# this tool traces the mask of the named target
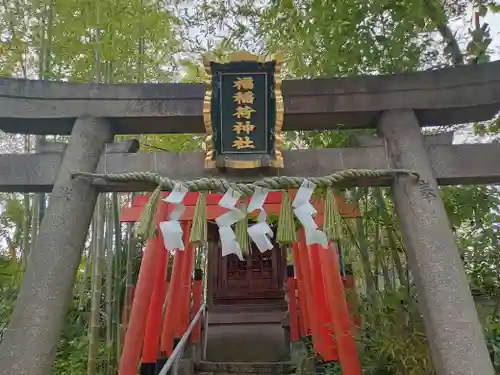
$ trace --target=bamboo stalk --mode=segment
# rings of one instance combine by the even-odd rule
[[[100,307],[102,279],[102,269],[105,261],[104,246],[104,241],[105,233],[104,233],[106,201],[105,195],[101,194],[98,199],[97,232],[97,237],[94,262],[94,270],[92,282],[92,298],[91,317],[89,335],[89,348],[87,372],[88,375],[96,375],[97,371],[97,363],[98,351],[100,339],[99,335],[100,323]],[[87,16],[95,17],[95,22],[89,22],[89,18],[86,18],[86,25],[95,23],[94,46],[94,82],[101,82],[101,70],[100,37],[100,4],[96,1],[94,10],[91,5],[87,8],[83,10],[88,10]]]
[[[378,205],[380,209],[380,213],[387,233],[387,238],[389,242],[389,246],[391,251],[391,255],[397,274],[400,283],[407,286],[407,280],[406,276],[400,257],[398,250],[399,250],[400,246],[398,246],[395,236],[395,227],[389,215],[386,203],[379,188],[375,188],[374,191],[374,196]]]
[[[95,251],[97,240],[97,233],[96,229],[97,219],[97,208],[96,206],[90,228],[90,238],[91,238],[87,254],[88,253],[84,270],[84,277],[80,286],[79,299],[79,310],[83,309],[83,305],[85,298],[85,294],[87,290],[87,284],[89,280],[89,276],[88,274],[90,269],[91,274],[90,279],[93,280],[93,269],[92,265],[95,258]]]
[[[357,217],[355,221],[356,227],[356,232],[360,257],[362,264],[366,286],[366,289],[369,295],[375,294],[376,289],[374,280],[374,276],[371,269],[371,265],[369,252],[368,245],[364,231],[364,225],[362,217]]]
[[[127,242],[126,265],[126,279],[125,310],[125,325],[124,329],[126,331],[130,315],[131,307],[131,298],[133,283],[133,254],[136,247],[136,240],[133,234],[133,223],[127,223]],[[135,195],[133,192],[131,195],[131,201],[133,201]]]
[[[376,306],[376,291],[373,273],[371,269],[371,265],[368,245],[365,233],[365,229],[363,219],[360,217],[355,217],[355,233],[349,233],[352,239],[357,247],[359,252],[364,279],[366,291],[372,303]],[[352,197],[354,202],[359,206],[363,193],[363,189],[355,188]]]
[[[39,66],[39,75],[41,80],[45,80],[49,77],[51,62],[51,55],[50,53],[52,45],[53,17],[53,12],[54,0],[44,0],[43,24],[40,50],[41,50]],[[43,219],[46,207],[46,194],[40,193],[38,196],[37,206],[34,206],[34,210],[38,210],[37,219],[39,226]],[[35,145],[36,151],[40,151],[42,142],[46,139],[44,135],[37,135],[35,138]]]
[[[106,331],[106,339],[107,347],[109,351],[108,355],[111,355],[111,348],[113,344],[112,328],[113,296],[113,263],[114,259],[113,248],[113,233],[112,226],[113,214],[112,210],[107,208],[106,222],[105,225],[106,230],[105,234],[106,248],[106,273],[105,277],[106,283]]]
[[[105,195],[101,194],[98,199],[97,216],[97,229],[95,253],[92,284],[92,298],[91,315],[89,327],[89,350],[87,374],[90,375],[95,375],[97,367],[97,359],[99,343],[100,317],[102,277],[102,271],[105,260],[104,255],[104,232],[105,210]]]
[[[373,251],[374,255],[375,277],[375,287],[377,291],[380,291],[379,279],[380,271],[381,260],[380,258],[381,256],[380,251],[381,251],[380,246],[380,224],[377,215],[376,215],[375,219],[374,238],[374,242]]]
[[[112,206],[114,230],[115,255],[114,280],[114,311],[113,315],[116,332],[115,331],[116,359],[116,363],[119,362],[121,355],[121,310],[122,302],[121,304],[122,276],[122,263],[121,256],[122,252],[121,235],[121,229],[119,213],[118,193],[112,193]]]
[[[78,309],[80,312],[83,308],[83,303],[85,299],[85,295],[88,278],[88,273],[91,262],[92,245],[85,251],[84,252],[85,260],[85,264],[84,271],[81,282],[80,283],[78,295]]]
[[[22,264],[24,271],[27,265],[27,261],[30,251],[30,195],[26,192],[23,197],[23,207],[24,211],[23,218],[23,231],[22,254]],[[25,138],[25,152],[29,153],[31,148],[30,135],[25,135],[24,140]]]

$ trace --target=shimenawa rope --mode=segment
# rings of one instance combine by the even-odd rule
[[[305,178],[315,184],[319,188],[325,188],[332,187],[346,180],[361,178],[394,177],[400,175],[405,175],[413,177],[417,180],[419,176],[416,172],[403,169],[382,169],[378,170],[358,169],[348,169],[321,177],[301,177],[279,176],[269,177],[250,183],[241,183],[231,182],[225,179],[215,178],[203,178],[187,181],[177,181],[156,173],[146,172],[138,172],[115,174],[98,174],[82,172],[72,172],[72,178],[85,177],[97,179],[101,179],[108,182],[150,182],[155,184],[165,191],[171,191],[176,184],[181,184],[187,187],[189,191],[194,192],[206,191],[225,192],[230,188],[238,191],[247,196],[252,195],[256,187],[262,187],[271,190],[286,190],[295,188],[299,188]]]
[[[277,242],[290,246],[296,239],[296,234],[290,198],[287,191],[289,189],[299,188],[303,181],[307,179],[315,184],[319,188],[327,188],[327,194],[325,204],[325,216],[324,229],[329,239],[338,239],[341,233],[340,224],[340,215],[331,188],[343,181],[360,178],[394,177],[400,175],[413,177],[417,182],[419,175],[415,172],[402,169],[385,169],[379,170],[349,169],[326,176],[309,178],[280,176],[266,178],[250,183],[236,183],[216,178],[204,178],[188,181],[176,181],[162,175],[148,172],[139,172],[116,174],[98,174],[82,172],[76,172],[72,173],[72,178],[83,177],[106,181],[123,183],[132,182],[150,182],[158,185],[152,193],[135,227],[136,234],[150,238],[154,233],[155,229],[156,213],[161,191],[171,191],[176,184],[183,184],[189,191],[205,193],[209,191],[225,193],[229,188],[239,191],[245,196],[251,196],[257,187],[265,188],[271,190],[284,190],[284,195],[278,222]],[[198,245],[206,242],[207,235],[206,218],[206,199],[205,194],[200,194],[197,201],[194,222],[190,237],[192,242]],[[239,224],[236,231],[238,240],[247,251],[248,237],[246,230],[248,224],[247,219]]]

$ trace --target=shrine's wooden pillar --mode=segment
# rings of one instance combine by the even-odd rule
[[[153,239],[153,246],[160,249],[147,249],[147,251],[152,251],[159,255],[156,260],[159,264],[159,268],[156,275],[154,282],[153,290],[149,306],[142,349],[141,375],[154,375],[158,358],[160,339],[161,334],[163,309],[167,288],[166,280],[167,276],[168,251],[164,246],[163,238],[157,235]]]
[[[147,319],[158,273],[161,271],[161,263],[166,261],[166,256],[162,234],[159,232],[147,240],[142,259],[136,286],[136,290],[134,300],[130,314],[128,328],[126,332],[122,355],[120,359],[118,370],[118,375],[136,375],[140,362],[142,345],[146,332],[146,328],[150,329],[152,332],[160,326],[159,322],[152,322],[155,328],[148,327]],[[160,201],[157,208],[155,228],[158,228],[158,223],[166,217],[167,211],[167,203]],[[146,356],[151,358],[151,351]],[[148,366],[148,371],[152,371],[150,366]]]
[[[290,330],[290,339],[291,343],[297,343],[300,339],[300,334],[298,308],[296,293],[297,289],[297,281],[295,277],[294,266],[290,264],[287,268],[287,287],[288,307]]]
[[[203,300],[203,270],[200,268],[196,268],[194,272],[193,283],[192,287],[193,293],[193,307],[191,313],[190,319],[193,319],[196,315],[201,307]],[[200,344],[202,336],[201,323],[200,319],[196,324],[193,329],[191,337],[191,343],[196,345]]]
[[[76,120],[52,192],[46,213],[41,223],[40,230],[30,257],[14,312],[4,340],[0,346],[0,375],[47,375],[52,373],[52,367],[60,334],[71,298],[76,274],[80,262],[86,236],[94,210],[98,192],[87,178],[71,178],[72,171],[94,172],[107,142],[112,140],[112,128],[106,120],[89,117],[83,117]]]
[[[438,375],[490,375],[494,374],[481,327],[449,221],[440,195],[418,121],[414,112],[410,110],[396,110],[383,113],[380,118],[378,126],[380,134],[384,137],[390,167],[414,170],[420,174],[420,180],[417,184],[408,177],[401,176],[396,178],[393,184],[393,196],[396,212],[400,221],[405,248],[410,268],[414,277],[420,305],[435,366]]]

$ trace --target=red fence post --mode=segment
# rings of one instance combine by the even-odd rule
[[[162,368],[171,354],[176,343],[174,339],[176,328],[180,323],[179,316],[179,310],[183,302],[183,298],[181,289],[183,284],[183,277],[185,269],[185,263],[188,259],[187,255],[185,250],[176,249],[175,252],[171,278],[166,300],[166,305],[163,323],[163,327],[161,337],[161,344],[160,357],[157,363],[157,370]],[[183,228],[184,234],[184,238],[183,238],[186,249],[187,248],[189,237],[190,226],[184,225]]]
[[[300,315],[299,320],[301,337],[306,337],[311,331],[307,305],[308,301],[307,299],[308,297],[306,285],[304,278],[304,273],[303,266],[301,263],[299,253],[299,248],[298,244],[293,244],[292,249],[295,275],[297,280],[298,300],[300,311]]]
[[[320,338],[316,301],[314,291],[315,286],[312,281],[312,272],[310,264],[307,246],[305,240],[305,234],[302,228],[298,233],[298,243],[293,245],[298,247],[294,253],[298,258],[302,267],[303,275],[307,297],[306,298],[306,307],[310,326],[313,349],[317,354],[323,355],[324,353],[323,347]]]
[[[154,289],[149,308],[142,353],[141,375],[154,375],[156,364],[158,357],[158,349],[161,331],[163,307],[165,298],[166,286],[166,278],[168,258],[167,251],[160,236],[155,236],[156,243],[155,246],[159,246],[162,250],[158,260],[160,264],[160,269],[156,277]]]
[[[334,338],[335,333],[331,319],[329,299],[334,298],[336,296],[327,295],[324,282],[324,278],[335,277],[331,275],[332,270],[322,268],[320,257],[320,252],[325,250],[319,244],[314,244],[308,247],[309,255],[314,288],[313,294],[315,299],[318,324],[318,333],[320,336],[319,341],[320,339],[322,350],[321,355],[323,360],[329,362],[338,360],[337,344]],[[340,274],[338,276],[340,279]]]
[[[323,275],[326,292],[329,296],[328,301],[330,305],[331,319],[333,323],[338,348],[338,352],[343,375],[361,375],[361,370],[357,350],[352,332],[352,325],[350,317],[340,270],[338,255],[337,251],[332,243],[328,249],[319,248],[320,262],[323,271]]]
[[[142,345],[145,333],[147,317],[156,277],[160,268],[160,262],[158,262],[162,252],[166,250],[162,247],[156,245],[157,238],[152,238],[147,241],[142,260],[129,322],[128,328],[126,332],[124,346],[119,366],[118,375],[136,375],[140,362]],[[156,216],[156,225],[165,218],[167,211],[167,203],[160,201],[158,204],[158,212]]]

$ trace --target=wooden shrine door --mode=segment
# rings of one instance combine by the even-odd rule
[[[239,304],[284,303],[284,292],[283,288],[284,282],[286,262],[282,249],[277,246],[273,249],[262,253],[253,245],[251,251],[241,262],[234,254],[224,257],[221,256],[221,251],[219,246],[217,259],[213,264],[217,277],[213,279],[216,285],[213,285],[212,299],[215,304],[225,305],[228,304]]]

